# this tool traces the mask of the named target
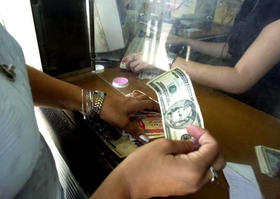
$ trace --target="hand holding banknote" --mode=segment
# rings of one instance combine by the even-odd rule
[[[91,198],[149,198],[158,196],[162,197],[172,195],[186,195],[197,191],[213,177],[209,169],[212,164],[215,170],[219,170],[223,168],[225,163],[220,153],[218,145],[215,139],[211,136],[209,132],[199,127],[193,126],[188,126],[187,130],[190,135],[196,139],[198,144],[195,144],[191,141],[176,141],[164,139],[159,139],[154,141],[139,148],[125,159],[110,175],[103,183],[94,194]]]

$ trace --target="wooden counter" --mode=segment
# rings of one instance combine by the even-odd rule
[[[215,90],[200,86],[195,84],[195,92],[200,105],[206,128],[210,131],[218,141],[222,150],[224,157],[227,162],[251,165],[254,171],[262,192],[265,198],[273,199],[280,198],[280,180],[276,178],[271,178],[265,175],[261,174],[254,148],[258,144],[280,149],[280,120],[236,100]],[[127,94],[137,89],[146,93],[157,100],[155,93],[145,85],[145,81],[138,79],[137,75],[126,72],[122,72],[118,67],[106,69],[103,73],[96,75],[89,73],[79,76],[77,81],[67,79],[82,87],[90,89],[94,87],[104,91],[111,95]],[[218,183],[208,184],[198,193],[187,197],[188,198],[228,198],[227,187],[227,183],[221,178]],[[130,85],[125,88],[116,90],[111,85],[112,80],[119,75],[128,78]]]

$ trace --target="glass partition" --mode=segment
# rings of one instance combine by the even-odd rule
[[[125,0],[110,0],[110,3],[99,0],[95,1],[96,6],[95,13],[95,43],[97,55],[97,60],[107,58],[117,60],[132,53],[143,52],[143,60],[165,70],[169,68],[168,60],[176,55],[189,59],[191,58],[196,59],[200,56],[193,53],[191,48],[179,40],[187,39],[189,38],[206,41],[225,41],[228,34],[234,22],[235,17],[243,1],[235,0],[146,0],[133,1]],[[205,57],[199,59],[204,61]]]
[[[183,68],[195,82],[217,89],[260,110],[278,117],[280,113],[279,107],[280,95],[280,82],[279,78],[280,72],[279,60],[260,63],[266,59],[271,59],[265,55],[271,48],[263,48],[269,35],[265,30],[280,18],[278,1],[266,0],[140,0],[136,1],[128,0],[109,0],[105,3],[101,0],[95,0],[95,44],[97,55],[96,63],[103,63],[107,61],[120,61],[121,69],[127,69],[127,65],[136,60],[133,67],[129,68],[131,72],[137,72],[139,79],[152,79],[162,72],[176,66]],[[248,52],[249,48],[254,45],[259,45]],[[259,37],[263,40],[255,44]]]
[[[140,79],[151,79],[174,66],[182,67],[190,75],[191,79],[199,84],[219,90],[237,99],[274,116],[280,117],[279,103],[280,99],[280,67],[279,60],[276,55],[277,51],[273,50],[274,44],[278,40],[270,35],[277,31],[277,21],[280,17],[280,10],[279,1],[271,0],[136,0],[94,0],[94,23],[96,64],[102,64],[109,67],[116,66],[120,63],[120,68],[136,73]],[[56,75],[90,67],[92,59],[90,49],[94,45],[90,44],[88,21],[89,17],[86,7],[88,1],[62,0],[57,2],[52,0],[32,0],[31,2],[43,68],[49,74]],[[132,61],[136,61],[133,68],[128,67]]]

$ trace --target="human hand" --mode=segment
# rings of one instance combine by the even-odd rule
[[[132,72],[137,73],[138,73],[142,70],[156,67],[152,65],[147,62],[143,61],[143,53],[141,52],[138,53],[133,53],[123,58],[121,62],[124,62],[126,66],[126,68]]]
[[[220,170],[226,165],[220,153],[218,145],[216,141],[207,130],[194,126],[188,126],[188,131],[197,141],[199,145],[195,144],[190,141],[174,141],[163,139],[159,139],[141,147],[129,156],[115,169],[114,173],[118,173],[118,176],[121,176],[121,183],[129,193],[130,198],[148,198],[158,196],[163,197],[173,195],[183,195],[192,193],[197,191],[212,178],[212,174],[209,168],[212,166],[216,170]]]
[[[147,95],[143,94],[138,94],[132,97],[116,96],[107,96],[105,97],[103,106],[101,110],[100,117],[111,125],[115,126],[119,128],[123,129],[137,139],[140,137],[141,141],[148,141],[148,138],[144,135],[143,130],[139,127],[137,123],[131,120],[131,116],[137,112],[147,110],[160,111],[159,104],[154,101],[150,99]]]

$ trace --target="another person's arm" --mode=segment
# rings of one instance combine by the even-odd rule
[[[234,67],[226,66],[215,66],[189,61],[187,63],[185,59],[178,57],[173,64],[172,67],[179,67],[185,70],[193,80],[203,85],[222,90],[226,92],[238,94],[246,91],[254,85],[270,70],[280,61],[280,42],[279,38],[280,28],[280,19],[266,26],[237,63]],[[130,60],[128,66],[133,72],[138,72],[146,67],[153,67],[149,65],[146,65],[140,61],[141,57],[140,57],[133,61]]]
[[[177,58],[173,65],[173,68],[177,66],[182,68],[190,75],[191,79],[203,85],[215,88],[231,93],[242,93],[249,89],[255,84],[275,65],[279,62],[280,58],[280,42],[279,38],[280,28],[280,20],[278,20],[265,27],[258,37],[248,49],[235,66],[236,67],[220,66],[215,66],[196,63],[191,61],[187,62],[181,58]]]
[[[224,167],[225,163],[219,151],[218,145],[214,138],[204,129],[194,126],[189,126],[188,131],[193,137],[197,139],[200,146],[195,145],[189,141],[174,141],[162,139],[154,141],[140,148],[126,158],[105,180],[91,197],[91,199],[101,199],[105,198],[120,199],[148,198],[155,197],[163,197],[173,195],[186,195],[197,191],[212,178],[212,174],[209,169],[212,165],[215,170],[220,170]]]
[[[192,47],[192,50],[194,50],[204,54],[209,55],[213,57],[220,58],[229,58],[231,57],[228,51],[229,49],[229,47],[227,43],[223,42],[209,42],[192,39],[180,37],[172,35],[173,36],[169,36],[166,43],[167,47],[169,45],[183,44],[188,45]]]
[[[64,109],[81,111],[82,107],[81,88],[75,85],[59,80],[48,75],[29,66],[27,66],[27,69],[33,97],[35,105],[40,106]],[[137,137],[142,134],[142,130],[135,124],[130,121],[130,115],[138,111],[145,110],[159,110],[158,104],[157,104],[144,96],[135,97],[113,96],[108,96],[108,94],[105,98],[102,109],[101,110],[100,117],[112,125],[124,129],[131,134]]]
[[[231,57],[228,51],[229,48],[227,43],[209,42],[202,41],[191,39],[186,39],[176,36],[175,39],[172,37],[173,40],[169,40],[167,41],[167,45],[177,43],[183,43],[191,46],[193,50],[218,58],[227,58],[229,59]],[[137,73],[144,69],[148,69],[153,68],[156,66],[150,64],[147,62],[143,61],[142,53],[133,53],[123,58],[122,60],[126,65],[127,69],[135,73]]]

